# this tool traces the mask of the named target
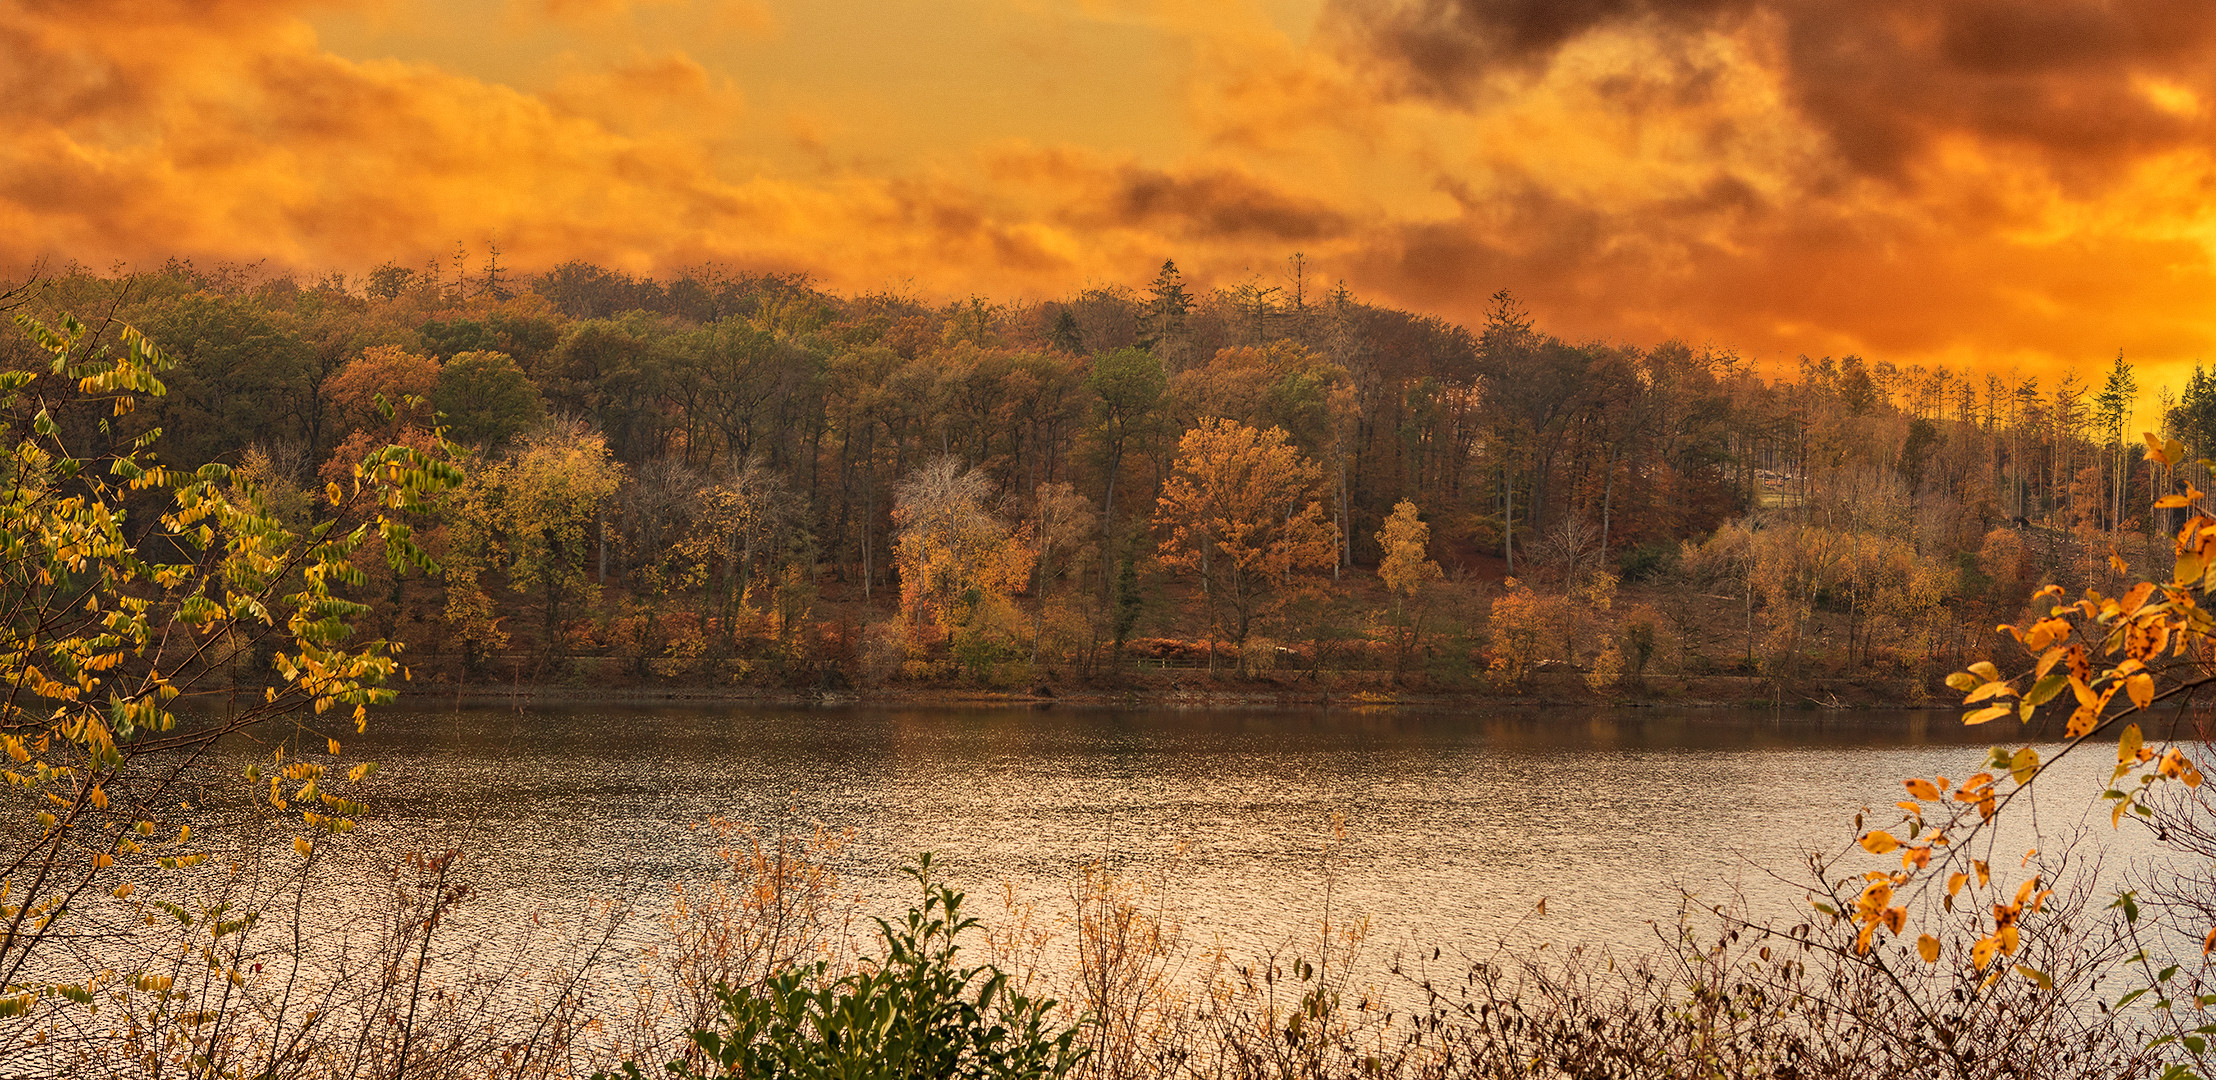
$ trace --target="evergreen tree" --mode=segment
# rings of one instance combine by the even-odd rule
[[[2176,407],[2170,412],[2169,421],[2175,435],[2198,457],[2206,457],[2216,450],[2216,370],[2207,369],[2197,362]]]
[[[1072,311],[1064,306],[1058,314],[1049,336],[1049,343],[1052,348],[1072,356],[1082,356],[1085,352],[1082,331]]]
[[[1166,259],[1149,289],[1142,322],[1142,347],[1162,356],[1164,346],[1175,341],[1182,335],[1188,314],[1193,306],[1192,298],[1183,285],[1181,273],[1173,261]]]
[[[2111,528],[2122,528],[2127,477],[2129,449],[2124,437],[2126,425],[2138,392],[2135,374],[2119,349],[2102,390],[2096,397],[2096,409],[2102,425],[2109,452],[2106,456],[2110,459],[2109,496],[2109,522]]]

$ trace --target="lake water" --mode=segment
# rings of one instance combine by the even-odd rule
[[[844,882],[885,908],[908,896],[896,868],[915,851],[937,851],[955,881],[982,899],[1006,883],[1047,910],[1065,906],[1077,870],[1089,860],[1166,879],[1190,940],[1248,950],[1314,940],[1328,897],[1334,919],[1369,917],[1373,952],[1404,943],[1477,950],[1504,936],[1636,945],[1672,923],[1683,889],[1718,903],[1743,890],[1755,915],[1805,916],[1803,891],[1769,873],[1795,874],[1803,852],[1848,844],[1862,806],[1888,819],[1903,776],[1970,776],[2011,724],[1965,730],[1954,712],[1878,714],[1535,710],[1530,709],[1235,711],[978,708],[771,708],[733,705],[660,708],[496,708],[384,713],[347,750],[377,759],[371,830],[391,838],[459,838],[475,855],[472,874],[489,910],[519,914],[574,909],[589,896],[640,895],[711,872],[711,840],[695,826],[714,816],[777,831],[851,830],[855,841],[838,856]],[[2042,827],[2052,834],[2081,820],[2113,760],[2089,751],[2044,780]],[[2143,831],[2111,832],[2101,807],[2094,836],[2114,844],[2111,873],[2148,850]],[[2003,834],[1993,849],[2014,863],[2028,834]],[[1324,857],[1334,815],[1343,815],[1347,835]]]

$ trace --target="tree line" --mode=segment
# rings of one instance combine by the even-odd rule
[[[2149,551],[2151,500],[2194,474],[2147,463],[2140,429],[2216,438],[2216,377],[2197,373],[2180,398],[2138,415],[2136,373],[2119,354],[2095,384],[1825,357],[1770,371],[1715,346],[1574,342],[1547,332],[1505,291],[1475,329],[1317,285],[1303,258],[1223,289],[1196,290],[1166,261],[1143,288],[1098,287],[1053,300],[934,302],[886,292],[841,296],[798,276],[704,267],[661,280],[576,262],[524,277],[458,250],[450,260],[314,281],[177,260],[149,274],[61,271],[25,292],[31,313],[95,312],[137,328],[175,359],[164,395],[111,424],[67,419],[87,444],[160,430],[167,462],[227,462],[307,522],[318,492],[379,446],[432,450],[441,429],[469,478],[417,526],[445,573],[434,581],[377,573],[355,587],[380,635],[428,643],[418,662],[472,677],[503,661],[547,677],[591,655],[637,679],[1032,678],[1044,670],[1098,676],[1132,651],[1248,670],[1288,663],[1516,683],[1552,659],[1613,680],[1671,654],[1679,671],[1738,667],[1774,673],[1935,670],[1971,643],[1963,626],[2014,613],[2041,583],[2093,584]],[[35,370],[35,349],[11,342],[6,367]]]

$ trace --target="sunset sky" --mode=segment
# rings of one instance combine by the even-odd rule
[[[0,0],[0,260],[16,275],[38,257],[149,266],[170,255],[352,273],[494,240],[525,271],[575,257],[652,273],[707,261],[810,272],[832,289],[1046,298],[1101,284],[1142,285],[1166,256],[1205,285],[1279,276],[1293,251],[1368,298],[1472,321],[1507,287],[1562,336],[1648,343],[1675,336],[1781,362],[1803,352],[2089,376],[2120,349],[2175,387],[2176,365],[2216,356],[2216,21],[2197,0],[1251,0],[817,0]]]

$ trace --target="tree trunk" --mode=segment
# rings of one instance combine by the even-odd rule
[[[1603,519],[1600,541],[1600,555],[1605,564],[1609,552],[1610,530],[1610,517],[1612,498],[1614,452],[1612,448],[1606,458],[1605,467],[1607,471],[1604,478]]]
[[[1513,577],[1515,570],[1513,555],[1513,536],[1514,516],[1513,493],[1513,469],[1504,469],[1504,527],[1503,550],[1508,574]]]

